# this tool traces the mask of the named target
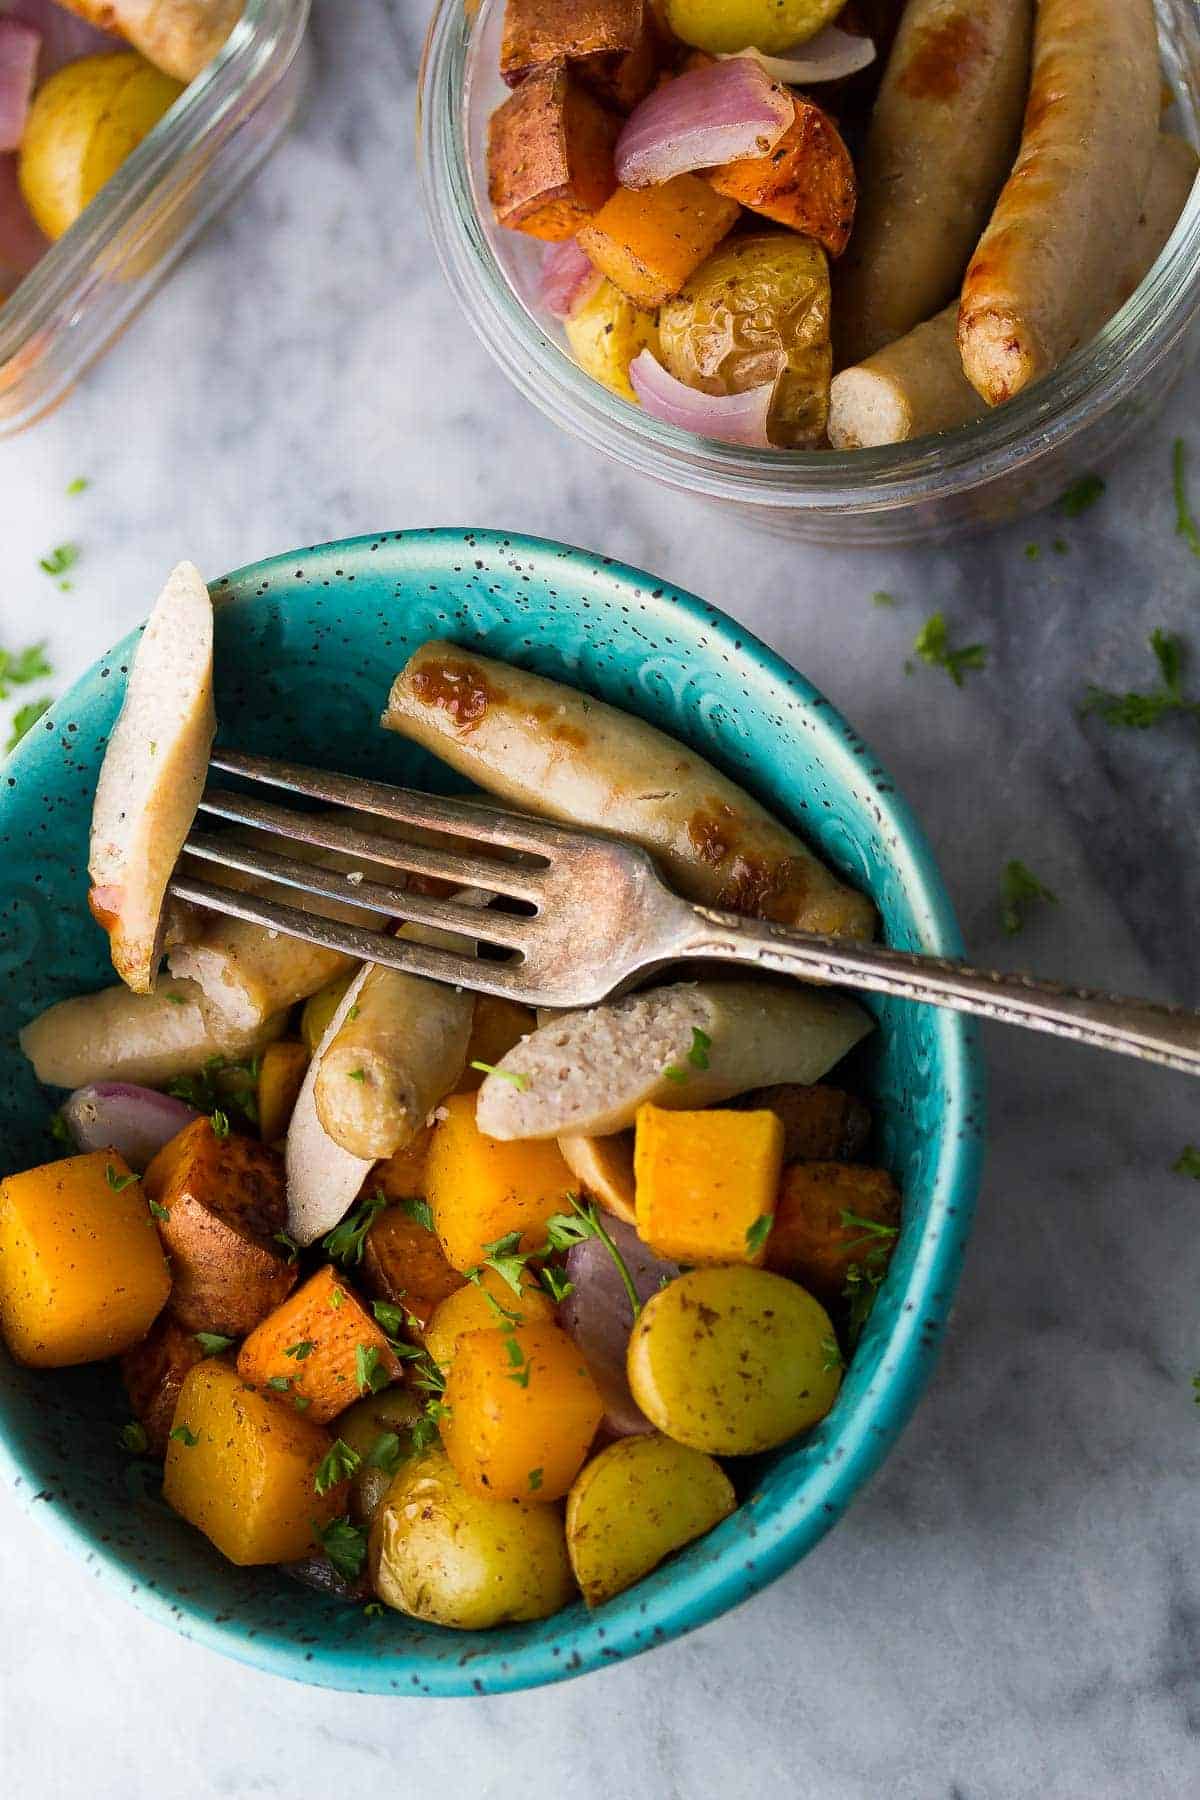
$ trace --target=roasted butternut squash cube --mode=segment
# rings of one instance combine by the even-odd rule
[[[532,1250],[542,1246],[546,1220],[566,1207],[566,1198],[576,1184],[555,1142],[538,1140],[500,1141],[483,1135],[476,1123],[476,1096],[472,1093],[459,1093],[443,1102],[443,1115],[434,1132],[427,1167],[427,1194],[438,1235],[450,1265],[464,1272],[481,1263],[489,1244],[514,1231],[521,1231],[523,1249]]]
[[[172,1509],[207,1536],[228,1561],[244,1566],[294,1562],[312,1552],[316,1531],[346,1510],[347,1488],[344,1481],[323,1494],[316,1492],[317,1474],[333,1443],[332,1435],[282,1398],[267,1397],[246,1385],[233,1367],[208,1359],[188,1373],[180,1393],[167,1450],[163,1494]]]
[[[519,1296],[494,1268],[484,1267],[476,1281],[465,1283],[438,1306],[422,1335],[423,1344],[430,1356],[444,1371],[448,1370],[460,1339],[469,1333],[502,1327],[507,1323],[537,1324],[555,1322],[555,1306],[528,1269],[522,1274],[522,1291]]]
[[[785,1084],[753,1091],[731,1103],[741,1110],[767,1110],[775,1112],[785,1127],[784,1168],[795,1162],[857,1162],[870,1138],[871,1116],[868,1107],[857,1098],[834,1087],[821,1084]]]
[[[196,1335],[182,1328],[168,1313],[161,1315],[143,1341],[125,1354],[121,1362],[122,1377],[134,1416],[144,1428],[150,1453],[160,1457],[165,1455],[177,1401],[186,1376],[207,1355]]]
[[[795,120],[769,154],[724,164],[708,171],[707,179],[717,192],[752,211],[818,241],[833,258],[841,255],[848,243],[855,216],[857,185],[853,162],[832,118],[813,102],[797,95]]]
[[[240,1337],[252,1330],[294,1287],[298,1272],[277,1237],[288,1221],[282,1158],[272,1148],[235,1132],[218,1137],[209,1118],[198,1118],[159,1151],[146,1172],[145,1184],[172,1267],[172,1311],[184,1328]]]
[[[265,1048],[260,1057],[256,1092],[259,1128],[262,1140],[270,1146],[285,1138],[293,1110],[308,1067],[309,1054],[305,1044],[294,1040],[281,1040]]]
[[[428,1210],[428,1203],[418,1201],[411,1211],[403,1201],[384,1210],[374,1220],[365,1238],[362,1271],[364,1286],[377,1297],[403,1307],[419,1332],[425,1329],[439,1304],[465,1284],[462,1274],[450,1266],[431,1224],[424,1224],[421,1213]]]
[[[637,1232],[660,1257],[692,1264],[762,1263],[781,1174],[784,1128],[775,1113],[717,1109],[693,1112],[666,1110],[648,1104],[639,1109],[636,1129],[635,1162]]]
[[[686,172],[663,184],[639,190],[618,188],[591,219],[577,228],[579,243],[596,268],[643,310],[652,311],[680,292],[690,277],[731,230],[741,211],[736,201],[719,194],[701,177]]]
[[[656,73],[657,49],[651,11],[645,0],[507,0],[500,59],[501,75],[509,87],[518,87],[540,66],[566,59],[581,81],[619,111],[630,111],[649,91]]]
[[[172,1282],[141,1182],[116,1151],[98,1151],[48,1164],[7,1178],[0,1185],[0,1332],[17,1362],[36,1367],[68,1366],[120,1355],[145,1336],[167,1300]]]
[[[557,1325],[548,1323],[466,1333],[459,1339],[447,1379],[442,1430],[444,1448],[465,1487],[495,1499],[555,1501],[567,1493],[584,1461],[604,1413],[603,1399],[576,1344]]]
[[[479,995],[476,1003],[466,1060],[467,1066],[462,1078],[460,1092],[477,1090],[485,1076],[485,1070],[473,1068],[472,1064],[481,1062],[494,1066],[524,1037],[536,1029],[536,1015],[530,1008],[498,996]]]
[[[612,154],[620,124],[559,63],[534,73],[493,115],[489,127],[488,165],[490,198],[499,224],[549,242],[569,239],[604,203],[616,185]]]
[[[299,1400],[310,1420],[326,1423],[363,1396],[399,1378],[402,1368],[385,1335],[344,1277],[329,1265],[306,1282],[251,1333],[240,1349],[237,1364],[239,1376],[251,1385]]]
[[[891,1176],[883,1169],[833,1162],[797,1163],[785,1169],[777,1197],[774,1223],[767,1246],[766,1266],[797,1281],[826,1302],[840,1297],[851,1265],[858,1263],[879,1274],[886,1268],[898,1235],[901,1211],[900,1194]]]

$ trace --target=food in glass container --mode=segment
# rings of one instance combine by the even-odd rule
[[[546,79],[546,65],[590,86],[615,128],[614,186],[575,227],[570,250],[543,270],[542,297],[584,371],[663,422],[702,437],[763,450],[857,449],[954,429],[1046,375],[1115,314],[1156,258],[1185,202],[1197,163],[1182,139],[1160,135],[1158,45],[1152,0],[911,0],[889,21],[880,9],[810,0],[668,0],[642,8],[640,32],[632,0],[590,0],[573,25],[568,9],[531,0],[507,0],[503,75],[516,92],[501,111],[512,121],[524,87]],[[813,270],[812,351],[801,371],[756,304],[754,255],[736,262],[743,241],[764,257],[768,229],[780,261],[807,256]],[[597,315],[585,261],[646,318],[638,329],[623,315],[622,339],[644,338],[634,356],[598,357],[592,330],[571,328],[577,314]],[[601,55],[636,55],[640,81],[647,40],[656,57],[655,82],[634,104],[594,85]],[[680,331],[680,307],[723,284],[726,298],[709,340],[702,307],[690,331]],[[755,355],[722,350],[736,320],[754,321]],[[875,94],[863,74],[875,57],[868,19],[886,56]],[[520,130],[505,139],[507,162],[523,164]]]
[[[266,1021],[274,1040],[210,1050],[196,1030],[248,1030],[245,999],[162,972],[159,957],[205,933],[202,915],[185,910],[161,938],[151,917],[153,993],[120,990],[132,1013],[76,1000],[69,1059],[36,1020],[22,1038],[47,1085],[61,1085],[66,1065],[89,1073],[57,1117],[70,1154],[0,1182],[0,1333],[14,1357],[37,1368],[119,1359],[132,1413],[122,1438],[133,1453],[163,1459],[163,1499],[237,1566],[278,1566],[323,1594],[463,1630],[547,1617],[578,1599],[601,1607],[732,1513],[746,1456],[779,1446],[829,1412],[903,1225],[899,1191],[866,1152],[871,1118],[863,1102],[822,1080],[873,1027],[852,998],[779,980],[671,981],[577,1013],[547,1016],[410,977],[369,988],[370,963],[333,985],[296,943],[292,999]],[[511,803],[537,785],[539,812],[589,825],[607,795],[610,827],[655,848],[682,887],[759,917],[805,918],[853,935],[871,931],[873,910],[752,799],[672,739],[571,688],[436,642],[421,646],[397,677],[383,721]],[[178,733],[179,683],[147,632],[100,778],[104,807],[141,792],[127,747]],[[211,634],[195,630],[195,584],[189,564],[169,583],[157,620],[190,619],[189,693],[211,691]],[[157,895],[160,858],[178,850],[179,819],[163,817],[161,846],[136,833],[122,845],[122,886]],[[383,1139],[361,1142],[364,1089]],[[321,1021],[299,1023],[319,993]],[[627,791],[612,815],[619,770]],[[159,1015],[184,1019],[172,1037]]]

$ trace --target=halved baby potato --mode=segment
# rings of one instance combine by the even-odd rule
[[[566,1516],[567,1545],[575,1578],[589,1607],[599,1606],[638,1581],[672,1553],[709,1531],[735,1510],[737,1502],[732,1484],[714,1458],[659,1434],[628,1437],[607,1447],[584,1467],[569,1493]]]
[[[637,404],[638,400],[629,378],[629,366],[643,349],[658,352],[658,332],[655,314],[639,308],[608,279],[601,282],[592,296],[564,321],[564,331],[573,354],[585,372],[623,398]]]

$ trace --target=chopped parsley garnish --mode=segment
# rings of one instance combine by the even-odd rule
[[[1188,1144],[1182,1151],[1172,1167],[1172,1172],[1200,1180],[1200,1150],[1195,1146]]]
[[[10,733],[5,746],[6,753],[10,753],[39,720],[47,713],[51,705],[51,700],[46,697],[39,700],[25,703],[14,712]]]
[[[841,1209],[839,1217],[842,1231],[857,1231],[862,1235],[850,1243],[842,1246],[843,1250],[858,1248],[859,1244],[870,1242],[887,1244],[899,1236],[899,1227],[859,1215],[848,1209]]]
[[[82,477],[75,477],[67,486],[65,492],[68,497],[75,497],[87,490],[90,485],[90,479]]]
[[[364,1616],[371,1619],[384,1616],[386,1610],[383,1604],[377,1601],[373,1601],[366,1604],[363,1609]]]
[[[343,1439],[337,1438],[318,1466],[314,1476],[314,1488],[318,1496],[323,1496],[343,1481],[353,1476],[360,1466],[361,1458]]]
[[[1060,537],[1056,537],[1052,542],[1052,549],[1056,555],[1065,555],[1069,553],[1069,545],[1067,541]]]
[[[407,1197],[399,1202],[404,1213],[416,1223],[431,1232],[435,1231],[432,1210],[428,1201],[419,1197]]]
[[[298,1261],[300,1252],[299,1247],[295,1241],[286,1230],[282,1229],[273,1234],[273,1241],[282,1245],[288,1252],[288,1260],[290,1264]]]
[[[515,1335],[515,1328],[510,1327],[503,1335],[503,1341],[510,1366],[508,1378],[524,1389],[529,1387],[531,1369],[528,1358]]]
[[[0,649],[0,699],[10,698],[11,685],[24,685],[51,675],[53,671],[44,654],[44,644],[38,643],[16,654]]]
[[[356,1002],[349,1009],[347,1015],[347,1020],[353,1021],[358,1018],[360,1011],[360,1005]]]
[[[379,1435],[364,1461],[367,1468],[378,1468],[390,1476],[395,1474],[404,1459],[401,1440],[395,1431],[386,1431]]]
[[[698,1028],[692,1028],[692,1044],[688,1054],[688,1062],[700,1070],[707,1070],[710,1065],[709,1057],[712,1041],[710,1035]]]
[[[1067,518],[1076,518],[1091,508],[1104,494],[1107,486],[1101,477],[1093,473],[1081,477],[1069,487],[1060,497],[1058,504],[1060,510]]]
[[[1005,932],[1011,935],[1019,932],[1024,926],[1026,912],[1031,905],[1039,901],[1057,905],[1057,896],[1047,887],[1019,860],[1010,860],[1005,867],[1002,880],[1002,921]]]
[[[177,1005],[182,1005],[186,1003],[186,997],[176,991],[168,991],[165,997],[171,1003]]]
[[[747,1254],[751,1256],[757,1255],[764,1247],[772,1229],[774,1221],[774,1213],[770,1212],[762,1215],[745,1231],[745,1243]]]
[[[279,1375],[268,1378],[266,1383],[267,1387],[277,1392],[289,1392],[291,1385],[291,1381],[289,1377]]]
[[[565,1272],[552,1264],[545,1264],[540,1270],[538,1275],[539,1283],[555,1304],[559,1303],[574,1291],[574,1285],[566,1276]]]
[[[387,1196],[378,1190],[329,1232],[321,1242],[330,1258],[348,1267],[361,1263],[366,1235],[379,1212],[388,1205]]]
[[[201,1331],[193,1334],[195,1339],[205,1356],[219,1355],[232,1346],[235,1341],[233,1337],[215,1333]]]
[[[388,1370],[381,1362],[381,1352],[378,1345],[366,1345],[359,1343],[355,1351],[355,1371],[357,1385],[360,1393],[377,1393],[390,1384],[392,1378]]]
[[[302,1412],[308,1409],[311,1404],[311,1396],[305,1396],[298,1394],[293,1394],[293,1405],[296,1410]]]
[[[153,1218],[161,1222],[170,1220],[170,1211],[151,1198],[148,1202],[149,1210]]]
[[[956,647],[951,644],[944,614],[939,611],[931,615],[919,632],[913,644],[914,653],[930,666],[943,668],[957,686],[963,687],[966,672],[981,670],[986,666],[987,647],[981,644],[972,644]]]
[[[846,1270],[846,1283],[842,1291],[842,1298],[847,1302],[846,1325],[846,1339],[851,1350],[856,1346],[873,1309],[879,1288],[883,1282],[885,1271],[881,1264],[887,1252],[881,1247],[869,1253],[865,1261],[851,1263]]]
[[[347,1072],[347,1078],[361,1084],[365,1082],[365,1070],[361,1067]]]
[[[331,1292],[329,1302],[331,1309],[336,1310],[340,1310],[345,1300],[345,1291],[339,1287],[335,1287]]]
[[[1194,1391],[1194,1403],[1200,1406],[1200,1372],[1192,1376],[1192,1384]]]
[[[405,1325],[406,1317],[404,1309],[399,1305],[381,1300],[377,1300],[372,1303],[373,1316],[389,1337],[398,1337]]]
[[[845,1366],[845,1360],[835,1339],[831,1336],[822,1337],[820,1345],[823,1356],[823,1362],[822,1367],[824,1372],[841,1371]]]
[[[544,1473],[543,1469],[539,1467],[529,1471],[527,1479],[528,1485],[530,1491],[536,1491],[540,1489],[543,1483]]]
[[[1200,533],[1189,505],[1186,488],[1186,464],[1187,450],[1183,438],[1176,438],[1173,447],[1173,482],[1176,517],[1176,533],[1183,538],[1193,555],[1200,557]]]
[[[190,1448],[198,1445],[200,1441],[199,1436],[192,1431],[186,1424],[180,1424],[172,1429],[169,1434],[171,1440],[178,1441]]]
[[[1175,635],[1156,628],[1151,634],[1149,642],[1157,662],[1162,686],[1150,693],[1133,691],[1117,693],[1091,685],[1080,712],[1085,716],[1094,713],[1106,724],[1115,729],[1148,729],[1174,713],[1200,718],[1200,701],[1188,699],[1182,690],[1183,648],[1180,639]]]
[[[484,1245],[483,1264],[469,1272],[469,1278],[478,1282],[484,1265],[493,1269],[517,1296],[521,1298],[528,1257],[521,1252],[522,1233],[518,1231],[513,1231],[494,1241]]]
[[[661,1072],[663,1077],[677,1083],[686,1083],[689,1078],[688,1071],[674,1064],[669,1064],[664,1066]]]
[[[1026,559],[1032,561],[1038,560],[1041,555],[1041,547],[1039,543],[1035,542],[1025,544],[1023,553]]]
[[[215,1109],[211,1115],[211,1124],[214,1135],[219,1140],[227,1139],[230,1134],[230,1122],[226,1113],[220,1109]]]
[[[354,1525],[346,1515],[322,1527],[313,1521],[314,1536],[336,1573],[346,1582],[354,1582],[361,1576],[367,1553],[367,1534],[365,1530]]]
[[[121,1176],[113,1164],[106,1164],[105,1174],[106,1182],[114,1192],[119,1193],[123,1191],[138,1180],[137,1175],[132,1173]]]
[[[64,543],[55,547],[43,557],[39,559],[39,568],[50,577],[61,577],[78,563],[80,553],[77,545],[70,543]]]
[[[67,1121],[61,1111],[57,1111],[52,1115],[49,1127],[50,1135],[55,1142],[73,1148],[74,1142]]]
[[[312,1353],[316,1347],[313,1340],[300,1340],[285,1348],[283,1354],[288,1358],[298,1362],[306,1360]]]
[[[527,1091],[531,1085],[530,1077],[524,1073],[503,1070],[497,1066],[478,1060],[474,1060],[468,1065],[473,1069],[509,1082],[519,1091]]]
[[[621,1252],[605,1227],[593,1202],[584,1202],[574,1193],[568,1196],[573,1210],[572,1214],[555,1214],[547,1222],[546,1251],[560,1250],[589,1238],[596,1238],[605,1246],[618,1271],[630,1302],[634,1321],[640,1315],[641,1302],[629,1268]]]
[[[132,1455],[144,1455],[148,1451],[149,1445],[148,1435],[143,1425],[137,1421],[130,1421],[123,1426],[119,1435],[119,1441],[122,1447]]]

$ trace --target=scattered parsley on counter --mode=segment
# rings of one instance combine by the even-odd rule
[[[59,586],[62,591],[69,591],[73,584],[63,578],[78,562],[80,553],[77,545],[65,543],[55,547],[45,556],[39,559],[39,568],[50,577],[58,579]]]
[[[11,731],[5,746],[5,752],[9,753],[17,746],[28,732],[45,714],[52,704],[48,696],[39,700],[26,703],[17,709],[13,718]]]
[[[871,601],[874,606],[884,608],[894,607],[897,603],[894,596],[887,591],[879,590],[872,594]]]
[[[337,1438],[318,1466],[314,1476],[314,1488],[317,1495],[322,1497],[334,1487],[355,1474],[361,1464],[361,1458],[343,1439]]]
[[[74,497],[86,491],[91,485],[89,478],[75,477],[68,485],[65,491],[68,497]]]
[[[17,653],[0,649],[0,700],[9,699],[12,685],[24,685],[51,675],[54,671],[44,655],[44,644],[39,643]]]
[[[335,1572],[346,1581],[355,1582],[362,1573],[367,1553],[367,1535],[365,1530],[352,1524],[348,1516],[344,1516],[321,1528],[314,1522],[314,1535]]]
[[[531,1085],[530,1077],[524,1073],[507,1071],[483,1061],[475,1060],[468,1065],[473,1069],[509,1082],[520,1091],[527,1091]]]
[[[1058,504],[1061,511],[1067,518],[1076,518],[1095,505],[1107,489],[1103,479],[1094,473],[1082,477],[1070,486],[1060,497]]]
[[[1188,502],[1186,487],[1186,446],[1183,438],[1176,438],[1173,447],[1173,485],[1176,515],[1176,534],[1182,537],[1193,555],[1200,556],[1200,532]]]
[[[199,1436],[192,1431],[186,1424],[180,1424],[172,1429],[169,1434],[171,1440],[178,1441],[189,1448],[196,1447],[200,1441]]]
[[[1175,713],[1200,718],[1200,702],[1186,698],[1182,690],[1183,650],[1181,640],[1175,635],[1156,628],[1151,634],[1149,641],[1160,671],[1161,686],[1151,694],[1132,690],[1121,694],[1090,685],[1081,710],[1082,717],[1094,713],[1106,724],[1115,729],[1149,729]]]
[[[1172,1166],[1172,1172],[1200,1180],[1200,1150],[1195,1146],[1188,1144],[1183,1150]]]
[[[1039,543],[1035,542],[1030,542],[1025,545],[1023,554],[1027,560],[1034,561],[1039,559],[1041,555],[1041,547]]]
[[[195,1339],[206,1357],[220,1354],[232,1346],[235,1341],[234,1337],[201,1331],[193,1334]]]
[[[132,1173],[125,1175],[120,1175],[112,1163],[106,1165],[105,1174],[107,1183],[114,1192],[119,1193],[137,1181],[137,1175]]]
[[[148,1451],[149,1445],[147,1433],[140,1422],[132,1421],[124,1425],[119,1435],[119,1442],[124,1449],[134,1455],[144,1455]]]
[[[1002,879],[1002,924],[1006,933],[1013,936],[1023,928],[1028,907],[1039,901],[1058,904],[1057,896],[1048,888],[1019,860],[1011,860],[1006,864]]]
[[[764,1247],[772,1229],[775,1215],[771,1212],[763,1214],[748,1227],[745,1234],[745,1246],[748,1255],[754,1256]]]
[[[956,685],[962,688],[966,672],[980,670],[986,666],[988,648],[981,644],[971,644],[957,648],[951,645],[946,620],[942,612],[935,612],[926,622],[914,641],[914,653],[930,666],[944,669]]]

